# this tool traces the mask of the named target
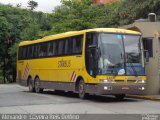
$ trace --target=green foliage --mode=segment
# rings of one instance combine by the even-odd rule
[[[35,12],[28,10],[23,9],[14,7],[7,5],[2,5],[0,4],[0,46],[0,66],[1,72],[2,70],[4,74],[4,66],[6,70],[5,69],[6,74],[15,74],[15,70],[17,46],[20,41],[25,40],[31,40],[43,37],[44,33],[46,33],[46,31],[51,29],[51,25],[50,18],[48,15],[41,12]]]
[[[39,29],[40,29],[39,25],[34,24],[30,24],[29,26],[22,30],[21,34],[20,35],[21,39],[26,40],[31,40],[39,38]]]

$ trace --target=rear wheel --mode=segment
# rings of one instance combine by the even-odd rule
[[[40,79],[37,77],[36,76],[35,83],[35,92],[38,93],[42,93],[43,91],[42,87],[41,89],[40,86]]]
[[[80,79],[78,88],[79,98],[83,99],[87,98],[88,94],[86,92],[86,86],[83,80],[81,80]]]
[[[117,94],[119,95],[115,95],[116,99],[121,100],[123,100],[126,95],[124,94]]]
[[[28,81],[29,91],[30,92],[34,92],[35,91],[33,82],[31,76]]]

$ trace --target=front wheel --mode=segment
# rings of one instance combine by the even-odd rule
[[[41,89],[40,86],[40,81],[38,77],[35,79],[35,92],[38,93],[42,93],[43,91],[42,87]]]
[[[80,79],[78,88],[79,98],[83,99],[87,98],[88,94],[86,92],[86,86],[83,80],[81,80]]]

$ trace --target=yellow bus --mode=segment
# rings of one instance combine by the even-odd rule
[[[80,98],[85,98],[88,94],[101,95],[113,95],[117,98],[122,99],[124,98],[126,94],[143,94],[145,90],[146,78],[144,67],[144,54],[141,39],[141,34],[138,32],[127,30],[115,28],[94,28],[96,29],[91,29],[79,31],[74,31],[48,36],[41,39],[30,41],[26,41],[20,42],[18,51],[17,64],[17,79],[21,85],[29,87],[29,91],[38,93],[43,91],[43,89],[50,89],[66,91],[72,91],[78,93]]]

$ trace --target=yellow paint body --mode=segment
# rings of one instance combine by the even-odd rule
[[[19,46],[22,46],[37,43],[53,40],[54,40],[67,37],[79,35],[84,35],[83,39],[83,44],[82,55],[73,56],[57,57],[44,58],[27,60],[17,60],[17,79],[25,80],[23,78],[27,64],[29,65],[29,73],[27,77],[30,76],[31,76],[33,80],[34,80],[36,76],[39,76],[40,80],[43,81],[48,81],[53,82],[51,81],[66,82],[75,82],[77,77],[81,76],[84,79],[85,83],[91,83],[96,84],[100,83],[100,80],[111,79],[116,81],[116,82],[112,84],[118,84],[119,82],[117,81],[123,81],[124,79],[124,84],[129,84],[126,82],[125,81],[129,79],[134,79],[138,78],[141,79],[146,80],[146,76],[117,76],[101,75],[97,75],[96,78],[91,77],[87,72],[85,64],[85,53],[86,33],[89,32],[101,32],[116,33],[135,34],[141,34],[138,32],[128,30],[113,28],[99,28],[95,29],[92,29],[80,31],[67,32],[67,33],[60,34],[48,36],[41,39],[36,40],[32,41],[25,41],[20,43]],[[59,62],[62,61],[70,61],[70,67],[59,67]],[[71,81],[72,75],[75,70],[76,76],[75,81]],[[136,81],[134,81],[133,84],[136,84]]]

